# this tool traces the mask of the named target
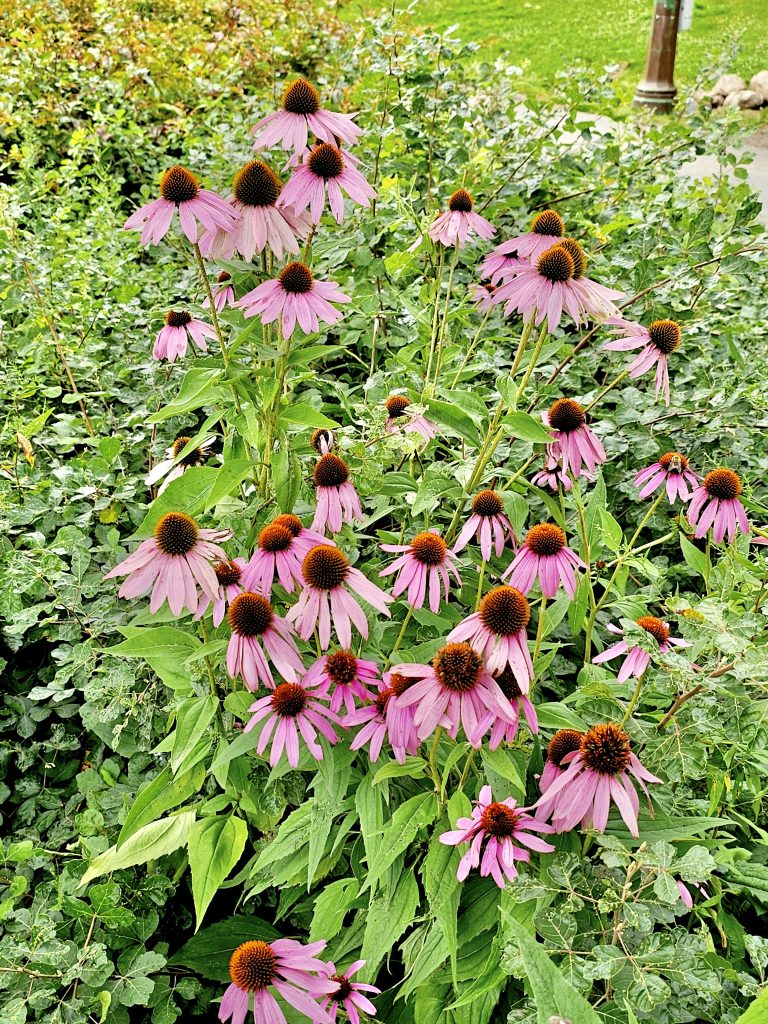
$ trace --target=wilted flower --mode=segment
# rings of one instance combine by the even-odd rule
[[[385,402],[388,417],[385,424],[385,428],[388,433],[405,433],[412,432],[420,434],[427,442],[436,436],[435,425],[421,414],[415,415],[408,413],[408,407],[412,404],[410,399],[402,395],[390,395]]]
[[[181,477],[187,469],[203,465],[209,455],[208,450],[215,440],[212,436],[204,439],[198,447],[193,447],[187,454],[179,458],[180,454],[192,439],[187,436],[178,436],[165,452],[166,458],[155,465],[148,475],[145,481],[148,486],[153,486],[163,479],[162,485],[158,488],[158,494],[162,493],[172,481]]]
[[[657,397],[663,390],[666,404],[670,404],[670,393],[668,367],[668,357],[680,344],[682,337],[682,329],[679,323],[671,320],[656,320],[647,328],[636,322],[626,320],[618,316],[608,318],[607,323],[617,328],[616,333],[619,339],[603,344],[604,349],[614,351],[642,350],[629,366],[628,371],[630,378],[638,378],[656,365],[655,390]]]
[[[322,1007],[328,1011],[332,1021],[336,1020],[339,1006],[346,1012],[351,1024],[360,1024],[359,1010],[371,1015],[376,1015],[376,1006],[364,995],[365,991],[377,996],[381,990],[372,985],[363,983],[353,982],[349,979],[367,962],[364,960],[357,960],[350,965],[344,973],[337,972],[335,964],[330,962],[326,965],[329,979],[337,984],[338,989],[321,1003]]]
[[[213,604],[213,627],[218,627],[223,620],[228,606],[243,590],[241,583],[242,572],[245,564],[243,558],[236,558],[227,561],[214,563],[213,567],[219,586],[218,596],[212,601],[206,593],[201,596],[194,619],[201,619],[211,604]]]

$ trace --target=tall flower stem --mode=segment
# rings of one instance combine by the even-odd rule
[[[441,779],[437,765],[437,751],[439,743],[443,730],[442,726],[437,726],[435,732],[433,741],[430,747],[428,758],[429,773],[432,779],[436,793],[439,795],[442,788]]]
[[[280,408],[287,372],[291,343],[291,335],[282,340],[276,367],[276,390],[267,412],[265,431],[265,442],[263,454],[264,467],[261,482],[262,495],[266,495],[268,491],[272,468],[272,451],[277,430]],[[279,339],[282,332],[278,322],[277,333]]]
[[[638,678],[633,692],[620,724],[623,727],[630,718],[639,699],[642,688],[644,675],[642,673]]]
[[[451,264],[442,315],[436,341],[436,365],[433,384],[433,391],[437,388],[442,367],[444,341],[447,323],[448,312],[454,277],[458,262],[459,254],[459,248],[457,244],[454,248],[454,254]]]
[[[440,246],[436,271],[435,276],[435,292],[432,323],[430,337],[430,344],[427,364],[425,372],[423,394],[426,394],[431,374],[438,329],[438,324],[444,255],[444,247]]]
[[[478,580],[478,585],[474,609],[477,613],[481,602],[484,577],[486,566],[486,560],[482,559]]]
[[[477,752],[475,748],[472,748],[468,753],[462,773],[459,783],[459,790],[463,790],[464,785],[465,785]]]
[[[221,350],[225,369],[229,366],[230,357],[228,349],[218,317],[211,286],[198,242],[194,242],[192,247],[201,280],[208,300],[211,319]],[[231,388],[236,409],[241,412],[240,400],[235,385],[231,382]]]
[[[492,311],[491,307],[486,312],[483,319],[476,332],[474,337],[467,350],[461,363],[452,380],[450,387],[455,388],[460,376],[469,360],[473,355],[479,341],[481,334]]]
[[[545,613],[547,605],[547,597],[543,595],[539,606],[537,628],[533,656],[532,660],[534,667],[540,652],[541,644],[543,637],[543,630],[545,617]]]
[[[390,664],[392,660],[392,656],[399,648],[401,644],[413,613],[413,607],[409,605],[399,633],[394,645],[393,646],[390,653]]]
[[[616,378],[600,391],[590,404],[585,407],[584,412],[588,412],[596,405],[628,375],[628,369],[624,369]]]
[[[581,498],[579,484],[574,482],[574,496],[579,522],[584,559],[587,567],[586,574],[589,588],[588,593],[590,612],[585,625],[585,665],[591,659],[591,640],[594,620],[592,616],[596,613],[596,603],[594,593],[594,586],[592,580],[591,553],[584,506]]]
[[[542,325],[536,344],[523,379],[517,389],[515,396],[515,404],[517,405],[531,377],[548,334],[546,320]]]

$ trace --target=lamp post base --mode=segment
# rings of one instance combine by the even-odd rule
[[[674,83],[674,69],[681,0],[656,0],[653,17],[650,40],[644,76],[636,90],[633,105],[647,107],[657,112],[668,113],[673,109],[677,92]]]
[[[660,113],[668,113],[673,109],[678,91],[674,85],[669,86],[657,83],[643,81],[637,87],[633,100],[633,106],[638,107],[643,106]]]

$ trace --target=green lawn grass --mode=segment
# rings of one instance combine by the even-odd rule
[[[551,82],[556,73],[581,61],[595,68],[609,64],[622,64],[621,84],[632,87],[643,71],[654,0],[418,0],[407,15],[413,22],[443,30],[455,24],[460,38],[482,44],[481,56],[491,59],[502,55],[525,69],[525,76],[532,85]],[[692,82],[739,37],[739,49],[730,68],[748,80],[757,71],[768,67],[768,0],[696,0],[692,29],[679,34],[677,76],[679,83]],[[366,5],[368,9],[391,5],[384,0]],[[408,4],[397,2],[397,10],[407,10]]]

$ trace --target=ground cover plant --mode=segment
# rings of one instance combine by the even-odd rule
[[[480,1024],[491,1021],[761,1021],[766,1000],[765,611],[768,589],[764,471],[766,317],[760,293],[766,239],[738,157],[725,155],[737,182],[681,180],[676,168],[700,151],[725,150],[740,126],[697,113],[656,121],[620,113],[606,78],[563,75],[546,103],[521,104],[514,74],[481,66],[453,36],[404,34],[386,15],[355,34],[331,19],[302,36],[282,10],[255,24],[249,8],[233,15],[230,51],[197,50],[207,92],[158,61],[150,92],[137,85],[143,48],[63,9],[37,30],[59,34],[72,88],[8,115],[2,208],[4,382],[9,402],[3,464],[3,850],[0,1003],[6,1021],[378,1020],[393,1024]],[[586,95],[616,115],[607,127],[576,121]],[[151,31],[164,39],[181,12],[169,6]],[[201,31],[217,7],[194,13]]]

